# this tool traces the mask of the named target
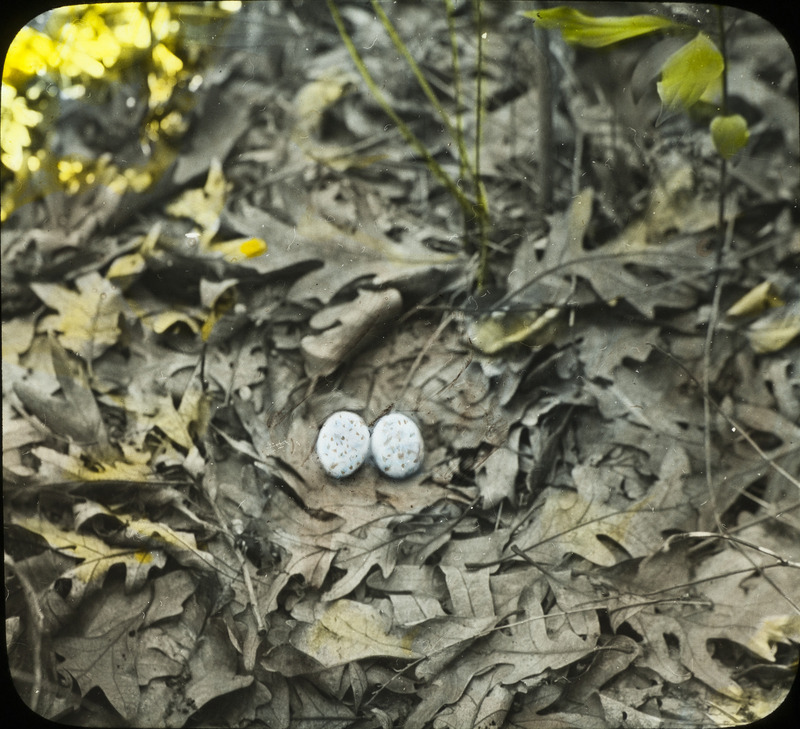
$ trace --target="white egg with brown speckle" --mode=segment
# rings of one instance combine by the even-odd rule
[[[369,452],[370,440],[369,430],[363,419],[356,414],[348,411],[340,411],[331,415],[321,427],[316,444],[316,451],[323,469],[330,475],[336,478],[341,478],[351,475],[363,464]]]
[[[420,469],[424,455],[423,439],[417,424],[408,416],[401,413],[391,413],[376,421],[371,438],[371,455],[378,469],[387,476],[397,479],[411,476]]]

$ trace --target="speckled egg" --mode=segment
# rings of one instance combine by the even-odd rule
[[[373,429],[371,440],[371,455],[378,469],[387,476],[397,479],[413,475],[421,467],[424,454],[422,435],[416,423],[408,416],[401,413],[391,413],[377,420]]]
[[[369,429],[361,417],[354,413],[346,411],[340,411],[331,415],[321,427],[316,444],[316,451],[323,469],[330,475],[336,478],[342,478],[353,474],[364,462],[369,452],[370,436]]]

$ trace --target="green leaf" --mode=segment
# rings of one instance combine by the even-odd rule
[[[747,145],[750,133],[747,122],[740,114],[725,116],[716,116],[710,123],[711,136],[716,150],[725,160],[729,159]]]
[[[557,7],[552,9],[524,12],[524,16],[532,18],[543,28],[560,30],[565,41],[590,47],[602,47],[635,37],[672,27],[678,27],[677,23],[665,17],[654,15],[637,15],[626,17],[619,16],[597,17],[588,16],[570,7]]]
[[[724,69],[724,59],[716,46],[706,34],[700,32],[695,38],[669,57],[661,69],[662,79],[657,86],[659,95],[664,105],[671,110],[686,110],[696,103],[720,77]]]

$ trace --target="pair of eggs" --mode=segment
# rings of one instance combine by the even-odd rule
[[[348,411],[339,411],[330,416],[321,427],[316,445],[316,451],[323,469],[332,477],[341,478],[351,475],[361,466],[370,454],[377,468],[386,475],[397,479],[411,476],[420,468],[424,453],[422,437],[419,428],[411,418],[400,413],[390,413],[380,418],[375,424],[371,434],[364,420],[356,414]]]

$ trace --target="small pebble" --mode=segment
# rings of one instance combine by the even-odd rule
[[[411,418],[401,413],[391,413],[377,420],[372,433],[371,442],[371,451],[373,459],[378,469],[387,476],[397,479],[411,476],[421,468],[424,452],[423,440],[419,428]]]
[[[331,415],[321,427],[316,444],[316,451],[323,469],[330,475],[336,478],[342,478],[353,474],[364,462],[369,452],[370,436],[369,430],[363,419],[354,413],[346,411],[340,411]]]

